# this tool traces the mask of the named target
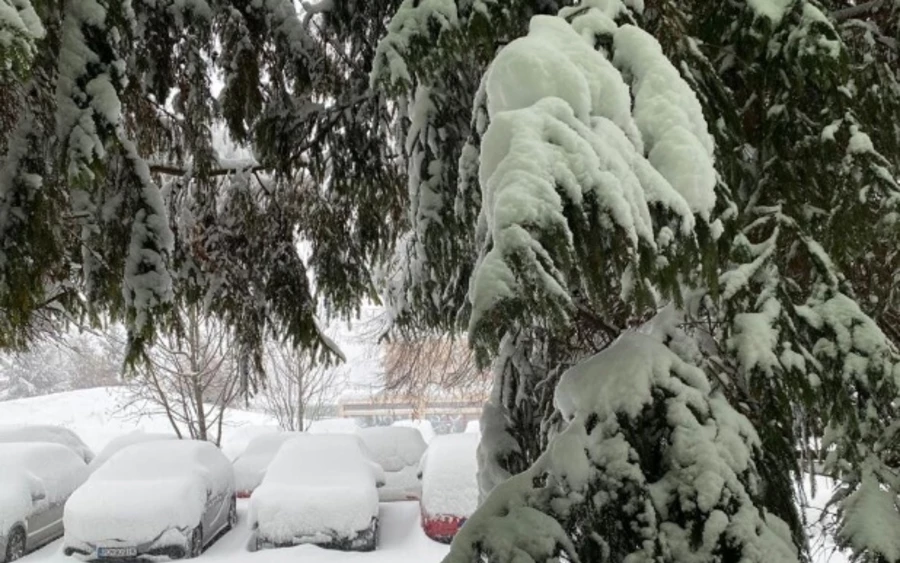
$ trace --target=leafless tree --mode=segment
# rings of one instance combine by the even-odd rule
[[[180,330],[161,335],[149,352],[148,360],[137,367],[137,372],[132,381],[132,402],[143,415],[164,414],[177,435],[220,443],[226,409],[236,400],[240,392],[238,364],[231,332],[224,326],[207,318],[196,308],[187,308],[180,312]]]
[[[338,386],[346,377],[346,371],[342,368],[337,368],[313,362],[308,354],[289,345],[271,341],[266,348],[266,365],[267,375],[266,386],[261,395],[267,412],[276,418],[280,426],[286,430],[301,431],[305,430],[305,422],[315,420],[323,416],[323,407],[336,402],[339,391]]]
[[[491,384],[491,377],[487,370],[479,369],[471,350],[464,339],[447,335],[431,335],[410,339],[393,341],[385,344],[384,363],[384,389],[381,395],[406,400],[415,407],[420,415],[428,401],[435,399],[450,399],[462,401],[482,400],[488,396]]]

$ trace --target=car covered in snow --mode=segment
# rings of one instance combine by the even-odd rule
[[[418,500],[421,495],[421,484],[418,478],[418,465],[428,446],[418,429],[407,427],[392,426],[388,427],[373,427],[361,429],[358,433],[374,461],[380,465],[385,475],[385,485],[378,489],[379,497],[382,502],[409,500]]]
[[[252,441],[258,437],[264,435],[281,433],[282,429],[276,425],[260,425],[248,424],[231,429],[227,428],[223,435],[222,443],[221,447],[226,456],[233,461],[239,458],[246,450]]]
[[[70,498],[65,509],[64,553],[88,560],[151,558],[190,558],[198,556],[206,546],[237,523],[237,513],[232,466],[223,453],[212,443],[194,440],[160,440],[131,445],[110,456]]]
[[[0,562],[8,562],[16,560],[33,550],[63,535],[63,513],[65,502],[87,477],[88,471],[84,460],[70,449],[59,444],[39,442],[0,444]]]
[[[250,498],[249,518],[258,549],[293,546],[300,544],[314,544],[327,548],[358,551],[375,550],[377,538],[379,501],[377,487],[384,474],[365,454],[359,438],[353,435],[332,434],[328,435],[301,435],[285,443],[272,461],[265,476]]]
[[[69,448],[77,454],[88,464],[94,459],[94,453],[75,432],[62,426],[46,425],[28,425],[26,426],[0,426],[0,443],[44,442],[60,444]]]
[[[283,444],[289,440],[302,434],[298,432],[281,432],[260,435],[252,440],[242,454],[233,461],[236,489],[238,498],[248,498],[253,491],[262,481],[271,462]]]
[[[174,440],[179,438],[176,435],[163,433],[147,433],[139,431],[136,431],[121,435],[111,440],[89,464],[89,470],[93,472],[107,461],[113,455],[119,451],[131,445],[162,440]]]
[[[426,535],[437,541],[449,543],[466,520],[475,511],[478,501],[477,464],[476,452],[481,436],[472,432],[436,436],[430,444],[420,464],[420,472],[422,483],[422,495],[420,503],[422,516],[422,525]]]
[[[359,431],[361,428],[358,422],[352,418],[327,418],[312,421],[309,425],[307,432],[314,434],[353,434]]]
[[[401,419],[393,422],[391,426],[400,427],[405,427],[414,428],[418,430],[427,444],[437,435],[432,424],[429,420],[423,420]]]

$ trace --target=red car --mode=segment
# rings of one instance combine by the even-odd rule
[[[466,520],[474,511],[478,503],[477,466],[476,451],[481,435],[474,433],[462,433],[438,436],[431,442],[421,462],[420,471],[422,482],[421,512],[422,518],[422,526],[426,534],[435,541],[449,543]]]

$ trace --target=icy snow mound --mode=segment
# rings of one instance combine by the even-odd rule
[[[60,444],[48,443],[9,443],[0,445],[0,534],[8,532],[10,526],[17,522],[21,522],[37,507],[62,503],[87,479],[87,468],[83,460],[70,449]],[[32,501],[33,495],[45,497],[36,504]]]
[[[420,432],[413,428],[408,428],[396,427],[374,427],[361,429],[359,433],[365,444],[372,453],[373,461],[381,465],[385,472],[396,472],[410,466],[417,466],[426,449],[427,445]]]
[[[244,452],[233,463],[235,478],[235,484],[237,492],[249,492],[254,490],[262,481],[271,462],[283,445],[288,441],[303,434],[297,432],[281,432],[277,433],[260,435],[251,441]]]
[[[479,434],[469,433],[460,433],[437,436],[432,442],[422,460],[422,506],[425,512],[431,516],[448,515],[463,517],[471,516],[477,506],[479,493],[477,479],[477,459],[476,452],[480,439]]]
[[[173,528],[190,529],[199,523],[205,507],[208,491],[213,494],[234,491],[234,478],[230,463],[216,446],[208,442],[189,440],[164,440],[134,444],[116,453],[93,473],[86,483],[73,494],[66,505],[64,516],[66,543],[93,543],[105,540],[140,543],[148,541]]]
[[[81,457],[85,463],[90,463],[93,459],[94,453],[81,439],[76,433],[69,429],[60,426],[46,425],[33,425],[21,426],[11,425],[0,427],[0,443],[33,442],[57,443],[69,448]]]
[[[135,431],[115,438],[109,442],[91,462],[89,466],[90,471],[94,471],[106,462],[108,459],[121,450],[126,448],[131,445],[154,441],[179,439],[176,435],[163,433],[146,433],[142,431]]]
[[[351,538],[369,527],[378,513],[378,496],[376,488],[376,472],[360,448],[360,442],[356,436],[326,435],[301,435],[284,444],[270,465],[262,483],[251,495],[249,516],[251,527],[257,527],[259,535],[274,543],[288,543],[299,538],[324,537]]]

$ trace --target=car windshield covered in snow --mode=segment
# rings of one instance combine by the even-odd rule
[[[378,508],[377,484],[380,471],[362,451],[358,437],[346,435],[302,435],[285,443],[272,462],[262,483],[251,496],[250,513],[251,524],[257,532],[257,547],[276,547],[307,543],[348,550],[370,550],[375,548]]]
[[[415,500],[421,496],[421,485],[417,477],[419,463],[427,445],[420,432],[414,428],[390,426],[392,427],[373,427],[360,430],[359,434],[375,462],[381,466],[385,474],[385,485],[379,488],[379,496],[382,501]]]
[[[175,434],[156,433],[133,432],[115,438],[108,443],[93,460],[89,466],[92,471],[95,471],[115,454],[121,450],[135,444],[165,440],[174,440],[179,438]]]
[[[181,557],[199,553],[205,544],[236,521],[233,472],[230,463],[217,447],[208,442],[188,440],[163,440],[132,445],[119,451],[93,473],[86,483],[70,498],[65,510],[65,553],[89,558],[130,557],[139,555]]]

